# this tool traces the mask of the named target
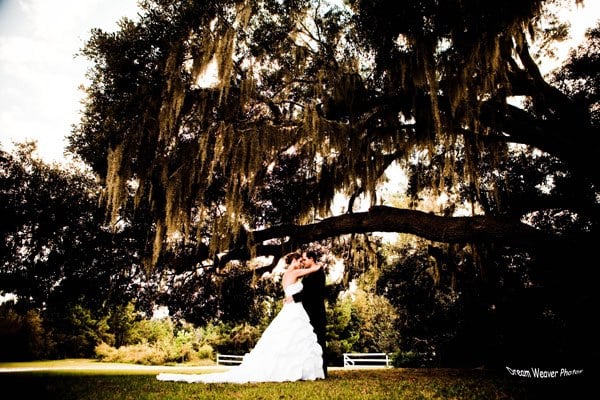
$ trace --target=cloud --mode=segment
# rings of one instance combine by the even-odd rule
[[[79,121],[80,100],[84,94],[77,88],[85,82],[85,73],[88,67],[86,60],[76,55],[88,39],[92,28],[101,28],[108,31],[117,30],[117,21],[126,16],[133,18],[137,15],[137,0],[20,0],[1,4],[0,14],[0,145],[9,150],[13,141],[38,140],[39,155],[47,161],[61,161],[65,143],[64,137],[71,132],[71,126]]]

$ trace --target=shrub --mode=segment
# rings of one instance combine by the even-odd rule
[[[103,342],[95,347],[95,352],[96,358],[102,361],[111,362],[119,362],[119,353],[117,349],[113,347],[108,344]]]
[[[96,357],[105,362],[122,362],[149,365],[156,365],[168,363],[174,363],[193,362],[214,357],[214,349],[211,345],[202,341],[202,330],[194,328],[191,324],[180,323],[180,329],[175,330],[175,325],[171,319],[167,318],[159,320],[142,320],[133,324],[131,338],[135,338],[136,342],[116,348],[104,343],[96,347],[95,351]],[[219,334],[213,337],[220,337]]]
[[[196,353],[199,359],[212,359],[214,356],[214,348],[208,344],[204,344],[199,347]]]
[[[146,365],[159,365],[164,364],[170,361],[170,355],[167,348],[160,346],[145,344],[139,344],[122,346],[117,349],[107,344],[104,343],[97,346],[95,350],[98,359],[105,362],[115,362],[130,363]]]

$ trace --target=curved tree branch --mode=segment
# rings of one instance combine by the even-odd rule
[[[445,242],[471,242],[492,241],[515,245],[526,245],[536,242],[548,240],[548,235],[522,222],[498,217],[479,216],[471,217],[444,217],[415,210],[401,209],[384,206],[376,206],[365,212],[337,216],[328,218],[316,223],[305,225],[285,225],[252,232],[253,241],[258,244],[270,239],[286,237],[297,243],[306,243],[344,234],[376,232],[393,232],[414,234],[431,240]]]
[[[500,217],[481,216],[465,217],[444,217],[420,211],[381,206],[375,206],[368,211],[331,217],[316,223],[305,225],[283,225],[255,231],[249,233],[254,246],[254,252],[245,246],[233,249],[223,255],[218,262],[222,265],[234,259],[247,259],[253,256],[278,256],[298,248],[303,244],[324,239],[353,233],[390,232],[414,234],[429,240],[449,243],[482,242],[491,242],[504,245],[522,247],[531,247],[543,245],[559,240],[559,237],[536,229],[518,220]],[[282,239],[281,244],[264,243],[276,239]]]

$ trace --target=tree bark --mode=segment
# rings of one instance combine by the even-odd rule
[[[558,237],[536,229],[518,220],[508,218],[484,216],[462,217],[445,217],[420,211],[381,206],[375,206],[368,211],[331,217],[312,224],[302,225],[282,225],[250,232],[250,237],[255,249],[254,256],[280,255],[293,250],[304,244],[328,238],[349,234],[376,232],[389,232],[413,234],[429,240],[448,243],[471,243],[492,242],[498,244],[521,247],[530,247],[544,245],[556,241]],[[247,247],[240,247],[229,251],[218,260],[221,265],[233,259],[248,259],[251,253]],[[283,239],[281,244],[263,243],[274,239]]]
[[[447,242],[468,242],[491,241],[509,244],[524,245],[533,241],[547,240],[549,235],[519,221],[496,217],[479,216],[469,217],[444,217],[420,211],[394,208],[385,206],[375,206],[368,211],[331,217],[317,223],[305,225],[283,225],[253,232],[253,237],[256,244],[271,239],[289,236],[291,240],[302,243],[319,240],[330,237],[354,233],[381,232],[393,232],[414,234],[434,241]]]

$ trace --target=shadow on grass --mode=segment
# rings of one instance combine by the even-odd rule
[[[22,372],[0,373],[0,386],[4,394],[14,393],[17,398],[38,399],[88,399],[92,400],[137,399],[250,399],[461,399],[579,399],[585,392],[585,375],[568,379],[538,380],[519,378],[497,371],[446,369],[378,369],[374,370],[332,370],[327,380],[278,383],[234,384],[195,384],[157,381],[154,374],[142,374],[136,371],[133,375],[122,371],[100,372],[64,370],[37,372]]]

